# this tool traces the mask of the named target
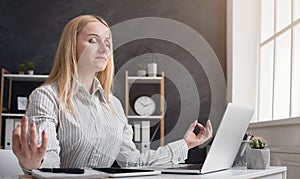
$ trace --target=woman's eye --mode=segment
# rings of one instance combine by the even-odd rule
[[[107,47],[110,47],[110,41],[109,40],[105,40],[104,42]]]
[[[88,40],[90,42],[88,43],[94,44],[92,43],[97,43],[97,39],[96,38],[92,38]]]
[[[110,46],[109,40],[105,40],[104,43],[107,47],[111,47]]]

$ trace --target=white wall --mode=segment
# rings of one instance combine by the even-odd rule
[[[227,3],[227,86],[227,100],[236,104],[256,108],[257,80],[257,68],[259,53],[258,54],[259,36],[259,0],[228,0]],[[268,146],[271,150],[271,165],[283,165],[288,167],[288,171],[287,174],[289,179],[299,178],[300,174],[300,118],[293,118],[295,119],[280,120],[255,123],[250,124],[248,131],[256,135],[264,137],[268,141]],[[252,122],[257,120],[255,116]]]
[[[259,20],[259,0],[227,0],[227,64],[228,96],[228,101],[245,106],[254,108],[256,105],[257,77],[258,50]]]

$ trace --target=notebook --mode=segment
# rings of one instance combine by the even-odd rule
[[[248,127],[248,125],[253,115],[254,110],[229,103],[226,109],[219,126],[213,141],[206,158],[203,164],[181,164],[166,166],[155,167],[156,170],[159,170],[163,173],[171,173],[194,174],[203,174],[223,170],[230,168],[232,165],[241,143],[244,135]]]
[[[79,174],[61,173],[43,172],[39,170],[33,170],[32,172],[32,176],[36,178],[43,179],[50,179],[71,178],[82,179],[87,178],[99,178],[103,179],[108,178],[129,177],[143,176],[154,175],[158,175],[162,173],[159,171],[152,170],[148,169],[139,169],[119,168],[85,168],[83,174]]]
[[[109,177],[104,173],[100,172],[90,169],[84,169],[84,173],[82,174],[73,174],[63,173],[59,173],[43,172],[39,170],[32,170],[32,175],[34,178],[43,179],[54,179],[71,178],[83,179],[90,178],[104,179]]]

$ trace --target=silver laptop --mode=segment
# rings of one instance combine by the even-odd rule
[[[12,150],[4,150],[0,149],[0,178],[18,178],[18,175],[24,175],[24,174],[20,166],[17,158],[14,154]]]
[[[227,169],[232,167],[233,162],[237,153],[241,143],[244,135],[248,127],[248,125],[253,115],[254,110],[252,109],[242,107],[229,103],[227,107],[213,141],[203,165],[199,164],[180,164],[167,167],[161,167],[155,169],[160,170],[164,173],[172,173],[195,174],[203,174],[223,170]]]

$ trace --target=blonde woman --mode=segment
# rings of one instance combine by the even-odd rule
[[[109,27],[103,19],[97,16],[89,15],[82,15],[71,20],[64,28],[56,54],[54,64],[48,80],[40,87],[34,90],[30,96],[28,108],[26,114],[21,123],[13,132],[13,150],[24,170],[30,170],[45,167],[109,167],[116,160],[121,167],[131,166],[154,165],[183,162],[187,157],[188,150],[205,142],[212,136],[212,127],[209,120],[205,127],[195,121],[191,124],[182,140],[175,141],[165,146],[160,147],[156,150],[150,150],[143,154],[137,150],[132,140],[133,133],[132,128],[128,123],[119,100],[111,94],[111,89],[114,71],[112,37]],[[193,134],[193,130],[197,125],[201,130],[198,135]],[[27,136],[29,126],[30,132],[30,137]]]

